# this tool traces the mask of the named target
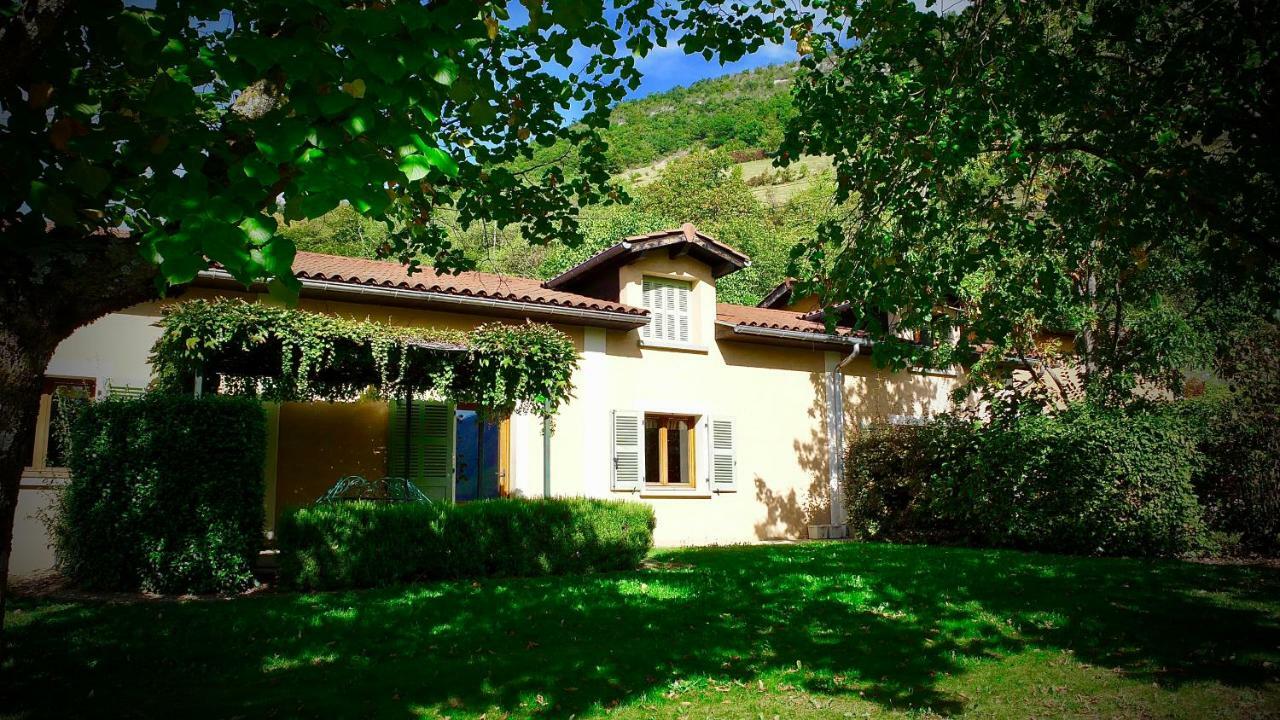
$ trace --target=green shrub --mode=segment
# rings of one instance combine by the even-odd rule
[[[533,576],[630,569],[636,568],[651,547],[654,516],[650,506],[630,502],[580,499],[523,500],[503,499],[457,504],[342,502],[286,510],[277,527],[282,584],[294,587],[321,589],[369,587],[435,579],[494,576]]]
[[[1259,554],[1274,556],[1280,554],[1280,430],[1279,409],[1260,404],[1256,396],[1245,396],[1240,391],[1178,403],[1177,415],[1185,424],[1188,434],[1196,439],[1204,460],[1194,478],[1194,486],[1204,508],[1206,523],[1215,534],[1222,554]]]
[[[1202,460],[1194,443],[1178,420],[1163,412],[1106,410],[1078,404],[1055,416],[1031,414],[979,424],[946,417],[913,432],[873,430],[851,447],[846,482],[850,516],[864,523],[863,532],[876,523],[873,536],[900,541],[957,541],[980,546],[1003,546],[1075,554],[1177,556],[1200,549],[1204,534],[1201,508],[1191,482]],[[893,446],[878,440],[891,431],[899,435]]]
[[[943,530],[929,507],[926,490],[935,470],[932,464],[929,441],[937,425],[916,426],[876,423],[861,429],[852,440],[845,459],[845,498],[851,537],[870,540],[881,539],[906,542],[937,541],[949,534]]]
[[[250,565],[261,545],[264,524],[263,477],[266,420],[260,403],[250,399],[216,396],[198,398],[153,394],[133,399],[109,399],[89,404],[71,426],[70,481],[63,495],[54,530],[59,567],[75,582],[91,589],[177,593],[239,590],[251,583]]]

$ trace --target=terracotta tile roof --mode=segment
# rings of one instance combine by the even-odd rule
[[[804,314],[792,311],[719,303],[717,307],[717,321],[726,324],[791,331],[810,332],[817,334],[828,334],[824,323],[805,319]],[[835,334],[843,336],[865,337],[865,332],[852,330],[848,328],[837,328]]]
[[[637,316],[648,315],[648,310],[577,294],[545,288],[540,280],[478,272],[464,272],[457,275],[437,274],[429,267],[410,276],[400,263],[345,257],[298,251],[293,266],[297,278],[401,289],[424,292],[502,300],[548,306],[619,313]]]
[[[749,260],[749,256],[734,247],[700,231],[691,223],[684,223],[679,229],[669,229],[625,237],[623,242],[632,243],[661,238],[680,236],[689,242],[699,239],[705,242],[712,243],[720,247],[740,256],[745,260]]]
[[[699,231],[689,222],[678,228],[627,237],[621,241],[598,252],[577,265],[546,281],[545,285],[550,288],[572,288],[584,283],[588,284],[597,273],[610,271],[639,255],[657,249],[682,247],[693,256],[708,264],[717,278],[751,265],[751,259],[742,252]]]

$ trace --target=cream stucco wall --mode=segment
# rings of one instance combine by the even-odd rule
[[[661,545],[752,542],[766,539],[803,537],[810,523],[829,523],[834,474],[832,464],[840,452],[828,440],[876,417],[932,415],[945,409],[954,377],[895,373],[874,369],[867,358],[856,358],[835,370],[845,356],[832,352],[715,339],[716,292],[708,266],[694,259],[656,251],[618,270],[622,303],[642,306],[641,283],[646,274],[691,281],[691,342],[678,348],[641,343],[638,332],[560,325],[582,354],[573,396],[554,418],[551,445],[552,494],[623,498],[651,504],[657,515],[656,542]],[[709,493],[705,458],[697,459],[695,489],[673,493],[611,491],[611,420],[614,410],[675,413],[734,419],[736,429],[737,491]],[[144,385],[151,374],[145,358],[159,330],[153,326],[162,305],[152,302],[108,317],[80,330],[60,346],[48,371],[52,375],[95,378],[101,392],[109,384]],[[24,480],[18,528],[15,532],[15,576],[48,567],[51,558],[43,525],[33,519],[57,491],[46,486],[59,480],[33,476]],[[301,308],[382,322],[466,330],[493,318],[362,303],[304,299]],[[519,415],[511,421],[509,489],[513,495],[537,497],[543,494],[543,430],[540,418]],[[345,412],[331,408],[305,438],[318,447],[313,459],[323,467],[326,487],[345,465],[338,449],[350,433],[336,432],[329,421]],[[298,473],[302,464],[288,461],[288,469],[278,463],[274,474],[290,479],[272,511],[290,502],[289,488],[311,487]],[[292,441],[301,436],[282,425],[276,438],[277,461],[298,455]],[[365,413],[352,409],[365,425],[357,455],[378,454],[377,439]],[[279,414],[286,424],[313,413],[292,409]],[[200,289],[187,296],[208,296],[214,292]],[[830,405],[839,402],[838,420]]]

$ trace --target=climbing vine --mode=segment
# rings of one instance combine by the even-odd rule
[[[224,298],[183,302],[167,307],[159,324],[164,330],[151,351],[155,390],[189,393],[199,378],[204,390],[276,400],[347,400],[372,392],[383,397],[424,396],[476,404],[486,416],[496,417],[522,411],[550,416],[571,394],[578,353],[567,335],[545,324],[486,323],[470,331],[394,325]]]

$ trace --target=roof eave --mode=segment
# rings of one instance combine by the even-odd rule
[[[367,302],[376,298],[376,303],[428,309],[460,311],[497,317],[516,318],[626,330],[642,327],[649,322],[648,313],[640,314],[617,311],[569,307],[558,305],[462,295],[390,286],[300,278],[304,296],[343,299],[358,298]],[[204,280],[204,284],[216,287],[243,286],[226,271],[212,269],[200,272],[198,279]],[[260,284],[251,289],[263,289],[265,285]]]
[[[771,309],[782,309],[793,290],[794,284],[794,280],[788,279],[776,286],[756,307]]]
[[[750,257],[699,232],[672,231],[665,234],[656,234],[652,236],[636,236],[622,241],[602,251],[555,277],[543,283],[543,287],[550,289],[562,289],[589,274],[610,267],[616,262],[620,264],[629,256],[656,250],[684,245],[687,250],[700,255],[698,259],[711,267],[713,276],[719,278],[741,269],[752,266]]]
[[[567,284],[580,277],[589,273],[620,254],[628,252],[631,248],[631,243],[624,241],[594,255],[583,262],[570,268],[559,275],[544,282],[543,287],[550,289],[560,289]]]
[[[869,347],[873,344],[869,339],[850,335],[839,335],[807,331],[762,327],[748,324],[717,321],[717,339],[782,345],[794,347],[804,347],[812,349],[830,349],[847,350],[854,347]]]

